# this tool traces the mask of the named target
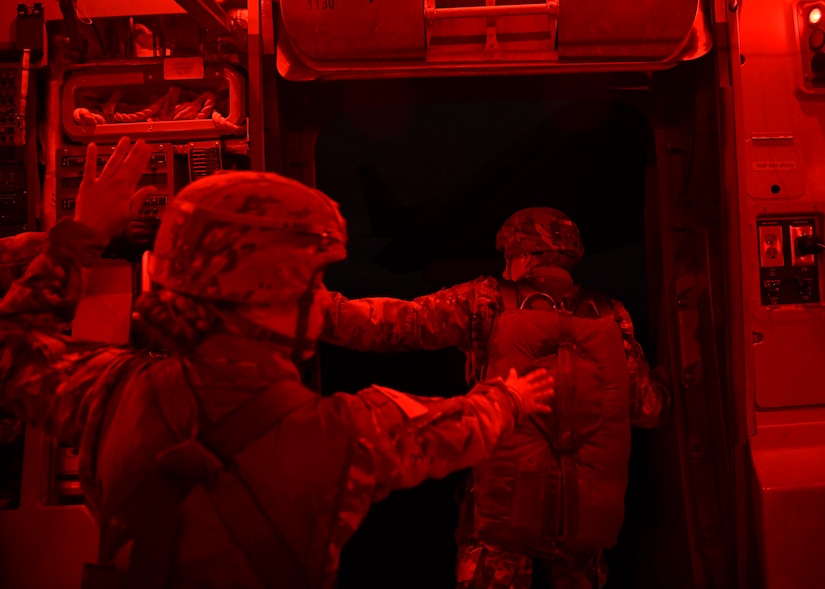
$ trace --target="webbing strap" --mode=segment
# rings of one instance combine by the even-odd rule
[[[161,588],[169,586],[182,504],[195,484],[202,484],[213,506],[233,539],[242,549],[254,574],[268,587],[284,587],[303,589],[308,586],[305,572],[288,544],[276,526],[267,516],[254,492],[232,465],[234,455],[276,426],[286,415],[318,397],[294,381],[279,381],[262,393],[255,396],[192,441],[192,445],[205,447],[224,462],[224,468],[216,471],[208,483],[172,475],[157,479],[142,490],[151,496],[153,504],[152,517],[143,519],[135,531],[128,576],[124,588],[131,589]],[[173,370],[166,374],[166,389],[186,392],[189,386],[181,371]]]
[[[309,584],[306,574],[288,543],[269,518],[257,499],[255,493],[238,473],[225,471],[218,472],[216,481],[207,490],[207,494],[213,507],[234,541],[242,550],[253,572],[266,587],[276,588],[280,587],[300,589],[308,588]]]
[[[576,392],[573,362],[573,350],[575,346],[575,340],[572,330],[573,319],[569,315],[559,314],[559,328],[558,359],[556,379],[556,428],[554,446],[558,449],[571,450],[573,446],[573,426],[570,409],[573,403]]]
[[[507,281],[499,281],[499,291],[502,297],[503,309],[514,309],[518,308],[518,299],[515,282]]]
[[[318,398],[297,382],[284,380],[255,396],[199,436],[201,442],[224,462],[225,469],[218,472],[213,484],[207,486],[206,490],[212,505],[234,540],[242,549],[254,573],[268,587],[286,587],[300,589],[308,586],[306,574],[285,538],[268,516],[252,488],[232,464],[234,456],[273,428],[287,415],[298,408]]]
[[[316,395],[307,390],[296,381],[284,380],[277,383],[262,393],[255,395],[233,411],[225,416],[214,426],[199,433],[199,440],[220,458],[227,461],[247,446],[270,430],[288,414],[302,405],[317,399]]]
[[[560,333],[559,338],[557,380],[557,429],[554,441],[554,448],[560,451],[560,463],[562,476],[564,516],[563,537],[574,537],[578,529],[578,509],[579,501],[577,467],[573,454],[575,439],[574,425],[571,415],[571,410],[576,393],[576,376],[574,372],[573,355],[575,340],[573,333],[574,321],[572,316],[561,314],[559,318]]]
[[[144,589],[148,587],[165,588],[171,581],[171,575],[178,529],[180,524],[180,507],[191,489],[191,485],[186,485],[184,481],[166,477],[161,484],[150,485],[144,491],[151,492],[153,507],[152,516],[140,521],[134,535],[134,540],[129,558],[129,573],[121,586],[125,589]]]
[[[563,530],[564,530],[562,538],[574,538],[578,532],[579,522],[579,497],[577,465],[573,455],[569,453],[562,453],[560,457],[562,476],[562,483],[563,487],[562,492],[564,511]]]

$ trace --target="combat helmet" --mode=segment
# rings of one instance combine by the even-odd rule
[[[581,239],[577,225],[566,215],[559,210],[547,207],[530,207],[516,212],[507,219],[497,234],[496,246],[499,251],[503,252],[508,261],[513,257],[523,255],[557,253],[552,258],[555,264],[568,270],[580,262],[584,253]]]
[[[161,222],[148,265],[148,273],[151,280],[167,289],[206,299],[236,303],[281,305],[295,302],[317,287],[317,277],[328,264],[345,258],[347,237],[345,223],[335,202],[320,191],[274,173],[246,171],[234,171],[215,174],[189,184],[172,201]]]

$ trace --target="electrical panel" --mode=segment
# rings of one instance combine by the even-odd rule
[[[0,69],[0,146],[19,146],[25,143],[25,124],[21,103],[21,81],[23,77],[20,65],[14,64],[1,64]]]
[[[10,162],[0,162],[0,237],[9,236],[25,231],[30,230],[28,221],[29,207],[27,183],[27,171],[24,163],[12,161]]]
[[[222,168],[221,147],[219,141],[206,141],[202,142],[189,142],[188,149],[189,176],[190,182],[209,175]]]
[[[157,189],[147,198],[139,212],[140,217],[159,217],[165,207],[174,194],[174,152],[172,144],[153,144],[153,151],[145,173],[138,182],[138,187],[153,186]],[[56,195],[57,219],[73,216],[78,191],[83,175],[86,159],[86,146],[69,146],[58,149],[56,157],[57,180],[56,187]],[[115,148],[112,144],[111,146],[98,146],[97,174],[102,170]]]
[[[761,305],[807,304],[820,302],[819,270],[817,257],[812,253],[801,251],[799,247],[801,240],[816,237],[816,220],[812,217],[760,219],[757,223],[757,231],[759,243]]]

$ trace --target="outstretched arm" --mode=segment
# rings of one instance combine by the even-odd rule
[[[468,394],[448,399],[412,396],[382,387],[374,386],[349,399],[357,439],[352,467],[364,471],[360,474],[374,483],[373,501],[383,498],[392,490],[414,486],[429,478],[441,478],[454,471],[471,466],[486,458],[503,435],[511,431],[517,422],[526,420],[531,414],[550,412],[549,404],[554,393],[554,378],[542,368],[520,378],[513,369],[506,380],[496,379],[475,385]]]
[[[351,300],[338,293],[332,292],[326,306],[323,339],[327,342],[364,351],[402,351],[456,347],[466,351],[471,346],[472,323],[478,319],[479,298],[494,298],[499,295],[490,278],[479,278],[473,281],[461,284],[409,301],[380,297]]]

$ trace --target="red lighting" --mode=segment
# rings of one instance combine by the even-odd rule
[[[818,51],[822,49],[825,44],[825,32],[821,28],[817,28],[812,31],[809,37],[809,46],[812,51]]]
[[[808,22],[812,25],[816,25],[821,21],[823,14],[821,8],[817,7],[813,7],[808,14]]]

